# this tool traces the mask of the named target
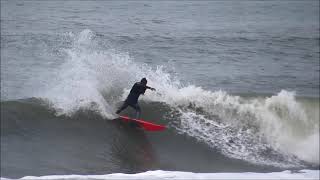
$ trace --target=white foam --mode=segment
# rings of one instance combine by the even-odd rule
[[[180,122],[175,126],[180,132],[185,133],[198,139],[219,150],[227,156],[259,164],[265,164],[283,167],[298,167],[302,165],[300,159],[315,164],[319,164],[319,118],[315,119],[307,114],[305,108],[295,98],[295,93],[283,90],[274,96],[263,98],[244,99],[238,96],[232,96],[223,91],[219,91],[213,92],[204,90],[200,87],[190,86],[179,88],[173,86],[165,89],[168,92],[160,95],[149,96],[150,100],[168,103],[180,113]],[[199,107],[203,112],[195,111]],[[277,157],[277,154],[281,154],[282,158]],[[303,150],[307,147],[307,151]]]
[[[255,173],[251,172],[237,173],[194,173],[190,172],[168,171],[157,170],[155,171],[149,171],[141,173],[135,174],[126,174],[118,173],[102,175],[60,175],[42,176],[38,177],[34,176],[27,176],[20,179],[27,180],[62,180],[60,179],[69,180],[79,179],[84,180],[92,180],[121,179],[155,179],[159,180],[163,179],[173,179],[171,180],[178,179],[212,179],[291,179],[289,180],[296,179],[319,179],[319,170],[302,170],[298,172],[293,173],[289,171],[278,172],[264,173]],[[6,178],[0,178],[4,180],[9,180]]]
[[[266,114],[270,114],[271,118],[261,118],[262,123],[264,127],[263,132],[269,134],[268,138],[268,142],[272,144],[274,148],[278,148],[282,151],[288,152],[293,154],[297,156],[301,159],[310,162],[314,163],[319,164],[319,120],[314,120],[310,117],[307,116],[306,111],[302,105],[296,100],[293,92],[289,92],[283,90],[277,95],[266,99],[265,104]]]

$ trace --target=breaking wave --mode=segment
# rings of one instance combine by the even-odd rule
[[[232,95],[222,90],[218,91],[207,90],[195,85],[186,85],[180,82],[178,77],[168,72],[175,68],[168,65],[153,67],[137,62],[127,54],[102,45],[98,35],[90,30],[85,30],[77,34],[71,33],[65,34],[66,38],[72,43],[70,47],[61,50],[64,54],[64,63],[54,71],[42,76],[48,77],[45,88],[35,92],[34,96],[46,100],[58,115],[65,115],[70,116],[82,109],[88,109],[96,112],[103,117],[110,119],[116,117],[114,113],[120,101],[124,99],[133,83],[146,76],[149,85],[156,88],[156,92],[148,91],[141,101],[148,102],[160,102],[170,107],[165,116],[169,122],[169,126],[179,133],[186,134],[200,141],[217,150],[226,156],[247,161],[251,163],[269,165],[280,167],[303,167],[307,162],[319,166],[319,98],[309,99],[296,97],[294,92],[283,90],[277,94],[270,96],[260,96],[254,95],[250,96]]]

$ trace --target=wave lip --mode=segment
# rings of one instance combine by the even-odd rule
[[[260,173],[245,172],[243,173],[196,173],[190,172],[170,171],[157,170],[153,171],[149,171],[141,173],[133,174],[128,174],[118,173],[102,175],[61,175],[41,176],[37,177],[33,176],[27,176],[20,179],[23,180],[30,180],[28,179],[37,180],[58,180],[62,179],[67,180],[71,179],[94,180],[120,179],[180,179],[289,179],[319,179],[319,170],[301,170],[297,172],[292,172],[287,170],[282,172]],[[6,178],[1,178],[1,180],[11,180]]]

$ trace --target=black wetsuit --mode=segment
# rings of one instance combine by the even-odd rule
[[[139,82],[138,82],[136,83],[135,83],[131,89],[129,94],[126,100],[124,100],[128,102],[128,104],[137,104],[139,96],[142,94],[144,94],[146,90],[149,87],[144,85]]]
[[[130,92],[128,96],[121,107],[118,109],[116,113],[118,114],[123,110],[129,106],[135,109],[136,111],[136,118],[138,119],[140,115],[141,111],[140,107],[138,103],[138,99],[140,95],[145,93],[146,89],[149,88],[149,89],[151,88],[145,85],[140,82],[136,82],[131,89]]]

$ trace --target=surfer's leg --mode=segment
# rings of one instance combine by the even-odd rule
[[[138,103],[131,105],[130,106],[135,109],[136,113],[136,117],[134,118],[139,119],[140,118],[141,110],[141,109]]]
[[[118,114],[126,108],[128,107],[128,103],[125,101],[121,107],[116,111],[116,114]]]

